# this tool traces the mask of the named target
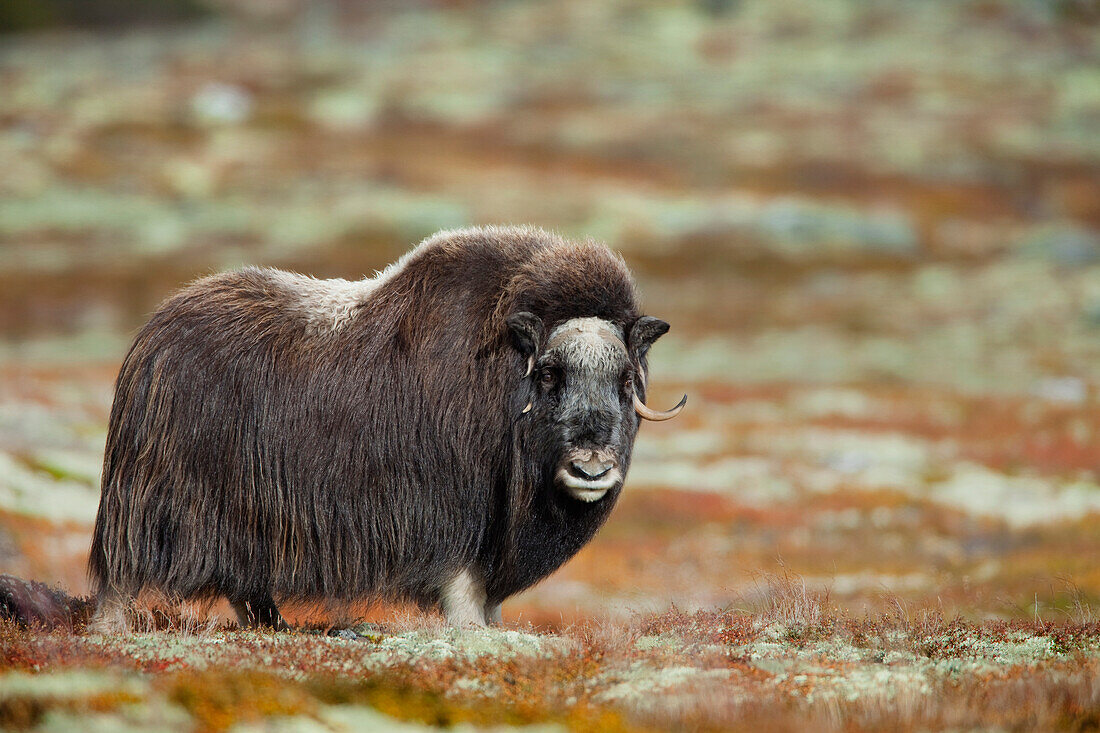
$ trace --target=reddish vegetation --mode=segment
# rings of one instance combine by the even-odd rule
[[[1096,143],[1096,12],[1085,2],[776,3],[761,1],[559,3],[346,3],[297,18],[215,18],[213,27],[4,40],[0,76],[13,93],[0,96],[0,251],[0,571],[82,592],[91,517],[59,522],[50,511],[95,506],[95,474],[115,376],[129,337],[163,297],[198,275],[247,262],[347,278],[375,271],[435,229],[469,223],[528,222],[608,240],[636,271],[648,308],[674,326],[653,354],[655,403],[691,398],[677,422],[644,427],[623,500],[598,538],[548,581],[504,604],[505,625],[566,645],[545,656],[393,657],[367,670],[362,660],[412,628],[445,640],[437,620],[393,605],[286,609],[301,632],[277,637],[236,631],[205,616],[148,598],[135,636],[108,640],[0,625],[0,675],[118,674],[145,692],[8,694],[0,679],[0,728],[32,728],[49,714],[134,716],[173,704],[191,726],[210,731],[291,714],[321,721],[332,706],[365,705],[402,719],[442,725],[556,721],[573,730],[1084,730],[1100,728],[1100,633],[1091,608],[1100,602],[1099,488],[1100,179]],[[196,104],[211,85],[249,107],[240,119],[204,119]],[[375,624],[355,643],[321,636],[355,617]]]
[[[340,643],[309,633],[271,635],[225,631],[186,632],[187,618],[165,616],[174,630],[161,639],[168,646],[186,640],[191,651],[175,657],[141,641],[150,637],[93,640],[66,632],[46,634],[0,623],[0,667],[40,674],[63,669],[95,669],[154,674],[146,693],[99,693],[62,699],[0,695],[0,725],[23,728],[35,724],[48,709],[91,714],[120,711],[131,705],[172,703],[185,711],[199,731],[221,731],[241,722],[258,722],[283,715],[322,718],[328,706],[366,706],[396,718],[435,725],[515,725],[555,721],[574,731],[635,731],[656,729],[737,730],[912,730],[989,726],[1057,729],[1091,719],[1100,712],[1094,681],[1099,670],[1100,622],[1080,620],[1057,623],[1024,620],[976,623],[910,610],[898,602],[876,615],[854,616],[838,608],[826,595],[808,590],[796,575],[760,577],[758,598],[743,610],[667,611],[621,623],[582,623],[565,628],[559,637],[567,644],[540,655],[413,656],[404,661],[394,658],[372,671],[361,670],[362,658],[390,636],[435,623],[423,618],[377,626],[357,643]],[[714,688],[672,685],[643,705],[616,703],[601,696],[639,670],[688,669],[721,674],[724,682]],[[844,677],[879,673],[900,676],[854,695],[831,692]],[[1029,659],[998,658],[1032,639],[1047,651]],[[924,670],[926,690],[908,684],[905,670]],[[768,657],[777,642],[785,649],[778,657]],[[199,665],[192,654],[210,655]]]

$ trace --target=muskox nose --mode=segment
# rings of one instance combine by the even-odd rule
[[[615,466],[614,462],[606,460],[602,460],[594,456],[586,460],[572,460],[570,465],[576,475],[587,480],[595,480],[605,475]]]

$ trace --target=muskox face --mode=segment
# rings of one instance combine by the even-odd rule
[[[547,455],[554,484],[571,498],[594,503],[622,484],[641,416],[656,420],[674,416],[683,404],[665,414],[647,409],[643,402],[645,384],[644,357],[651,344],[669,328],[667,323],[651,317],[638,318],[626,335],[616,324],[594,317],[575,318],[562,323],[544,335],[542,321],[530,313],[520,313],[509,319],[516,347],[528,357],[525,394],[529,396],[524,412]]]

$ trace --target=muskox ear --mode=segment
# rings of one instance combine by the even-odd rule
[[[506,322],[509,328],[513,344],[520,353],[529,358],[533,357],[538,351],[543,336],[544,328],[542,320],[537,316],[529,312],[517,312],[507,318]]]
[[[671,329],[668,323],[660,319],[650,316],[642,316],[636,320],[630,330],[628,340],[630,350],[635,359],[640,362],[646,355],[651,345],[661,336]]]

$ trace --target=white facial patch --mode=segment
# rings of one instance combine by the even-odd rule
[[[608,321],[594,317],[573,318],[556,327],[551,333],[547,343],[547,351],[555,353],[573,368],[585,371],[608,372],[617,372],[627,360],[627,353],[622,333],[616,325]]]
[[[611,322],[593,317],[569,319],[551,332],[547,345],[547,352],[552,354],[572,371],[581,373],[581,385],[587,382],[593,385],[606,384],[606,379],[617,375],[629,359],[621,330]],[[556,472],[555,481],[572,497],[585,502],[595,502],[604,497],[607,492],[622,482],[623,476],[617,465],[601,475],[590,477],[571,471],[568,464],[571,459],[566,459]],[[588,392],[580,391],[575,398],[584,401],[589,399]]]

